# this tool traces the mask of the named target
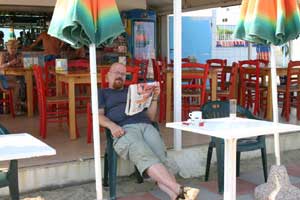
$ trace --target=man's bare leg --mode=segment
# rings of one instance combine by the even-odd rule
[[[176,182],[175,177],[169,173],[163,164],[157,163],[159,164],[155,164],[147,169],[147,174],[157,182],[159,187],[168,194],[171,198],[171,199],[175,199],[179,193],[180,189],[180,185]]]

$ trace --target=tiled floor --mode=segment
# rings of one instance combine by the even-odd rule
[[[260,171],[256,170],[255,171],[243,173],[237,180],[237,200],[254,200],[254,190],[257,185],[264,183],[262,176]],[[200,182],[197,184],[189,185],[195,187],[200,188],[200,192],[198,200],[222,200],[224,197],[217,192],[217,181],[215,180],[205,182]],[[169,199],[167,195],[161,191],[157,189],[158,190],[150,191],[149,193],[141,194],[120,198],[120,200],[130,200],[128,199],[137,200],[164,200]],[[290,179],[291,183],[299,188],[300,188],[300,163],[298,164],[294,164],[286,166]]]
[[[44,157],[22,160],[19,162],[21,167],[47,164],[71,161],[76,160],[84,159],[93,157],[93,144],[87,144],[86,139],[87,122],[85,114],[79,114],[77,120],[80,138],[74,140],[70,140],[68,136],[68,126],[65,124],[61,124],[54,123],[48,124],[47,138],[43,141],[56,149],[57,155],[48,157]],[[0,115],[0,123],[13,133],[29,133],[38,138],[41,139],[39,136],[39,117],[37,116],[30,118],[26,116],[20,116],[13,118],[9,115]],[[209,137],[190,133],[185,133],[187,134],[183,134],[183,146],[185,147],[208,143],[210,139]],[[173,138],[172,129],[166,128],[164,124],[160,124],[160,128],[162,136],[166,144],[167,148],[172,148],[173,144]],[[106,141],[105,134],[101,133],[101,154],[104,155],[105,145]]]

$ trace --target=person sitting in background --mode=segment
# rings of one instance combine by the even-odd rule
[[[7,51],[7,52],[1,54],[0,59],[0,87],[2,90],[6,90],[10,88],[13,88],[14,94],[14,105],[16,112],[17,115],[22,113],[21,106],[25,104],[21,101],[24,100],[25,102],[25,84],[24,77],[8,76],[4,76],[4,69],[9,67],[22,68],[23,66],[23,59],[22,54],[21,54],[17,51],[19,43],[19,41],[14,39],[11,40],[10,40],[6,43]]]
[[[63,43],[63,42],[56,38],[51,36],[45,31],[43,32],[42,32],[32,44],[28,47],[22,48],[25,50],[31,50],[41,42],[43,42],[42,43],[44,50],[44,59],[47,63],[47,61],[55,60],[56,58],[60,58],[60,48],[62,47]]]
[[[0,50],[4,49],[4,40],[3,37],[4,39],[4,34],[1,30],[0,32]]]
[[[118,63],[114,63],[111,67],[108,73],[108,78],[109,88],[103,89],[99,92],[99,119],[100,125],[109,129],[114,139],[114,148],[118,155],[125,159],[131,160],[137,167],[142,176],[148,176],[155,180],[160,189],[167,193],[172,200],[179,199],[184,199],[193,200],[197,198],[200,189],[195,188],[185,187],[178,184],[173,174],[168,171],[166,166],[168,166],[172,169],[172,164],[166,156],[166,148],[160,134],[152,124],[155,118],[157,110],[157,102],[160,91],[160,86],[155,87],[151,105],[148,109],[131,116],[125,115],[125,109],[126,105],[128,88],[124,88],[124,84],[126,76],[126,67],[122,64]],[[173,166],[174,169],[175,162]]]

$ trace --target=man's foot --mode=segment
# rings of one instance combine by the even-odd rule
[[[187,187],[181,186],[180,189],[180,193],[177,198],[179,200],[196,200],[198,195],[200,191],[201,190],[197,188]]]

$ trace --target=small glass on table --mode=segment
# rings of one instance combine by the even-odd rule
[[[237,106],[237,100],[235,99],[230,99],[229,102],[229,107],[230,111],[229,109],[230,118],[234,119],[236,118]]]

